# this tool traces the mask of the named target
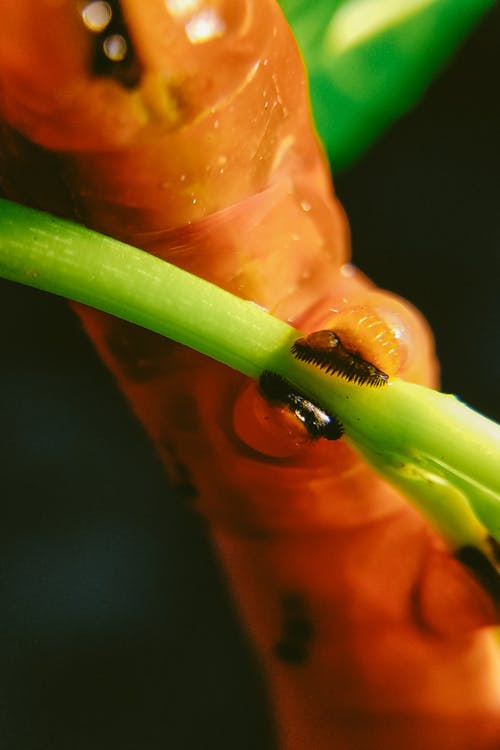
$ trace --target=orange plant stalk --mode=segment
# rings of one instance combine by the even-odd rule
[[[303,67],[293,38],[276,4],[270,0],[151,1],[124,0],[119,4],[61,2],[5,0],[0,28],[1,177],[3,190],[15,200],[70,217],[154,253],[272,311],[306,333],[332,326],[368,359],[393,375],[435,386],[437,375],[430,332],[417,312],[397,297],[379,290],[349,264],[349,233],[344,214],[332,191],[328,167],[311,125]],[[495,621],[491,602],[413,510],[342,442],[313,441],[281,409],[267,404],[247,379],[187,349],[96,311],[78,307],[87,331],[150,435],[171,476],[209,522],[236,603],[266,677],[277,726],[278,746],[287,750],[394,749],[493,750],[500,746],[500,660],[489,626]],[[94,15],[112,9],[112,19]]]

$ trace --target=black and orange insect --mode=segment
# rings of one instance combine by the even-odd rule
[[[330,414],[309,399],[301,392],[295,389],[286,379],[275,373],[268,371],[264,371],[259,380],[259,389],[261,394],[271,403],[285,406],[303,423],[312,439],[323,438],[330,440],[338,440],[344,432],[343,426],[335,416]]]
[[[388,380],[388,375],[369,362],[363,359],[359,353],[346,348],[342,343],[338,335],[333,330],[321,330],[313,333],[304,338],[300,338],[292,345],[292,352],[295,357],[303,362],[315,365],[329,374],[335,374],[346,380],[357,384],[378,387],[385,385]]]

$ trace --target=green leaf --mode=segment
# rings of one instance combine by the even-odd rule
[[[309,73],[312,105],[317,127],[336,170],[343,168],[359,156],[382,132],[388,125],[419,99],[438,71],[485,12],[494,5],[494,0],[280,0],[281,5],[296,35],[304,56]]]

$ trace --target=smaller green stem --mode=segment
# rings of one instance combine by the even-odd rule
[[[395,378],[385,387],[376,389],[352,384],[325,374],[294,359],[289,349],[300,333],[256,306],[142,251],[69,222],[0,199],[0,276],[60,295],[107,312],[185,344],[255,379],[265,370],[274,370],[339,417],[345,428],[347,438],[379,472],[411,498],[454,547],[472,544],[484,548],[485,529],[500,542],[500,427],[462,404],[457,399]]]

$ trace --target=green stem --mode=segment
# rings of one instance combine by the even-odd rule
[[[5,201],[0,199],[0,274],[8,279],[51,292],[102,310],[187,345],[252,377],[257,377],[270,362],[278,344],[285,349],[293,339],[294,331],[283,322],[270,316],[255,304],[241,299],[205,281],[138,249],[70,222]]]
[[[500,542],[500,428],[452,397],[393,378],[386,387],[377,389],[354,385],[300,363],[291,356],[290,346],[300,333],[256,306],[142,251],[69,222],[0,199],[0,276],[60,295],[97,308],[174,339],[255,378],[265,369],[277,372],[338,416],[345,428],[347,438],[379,472],[409,496],[454,546],[469,544],[483,547],[485,528]]]

